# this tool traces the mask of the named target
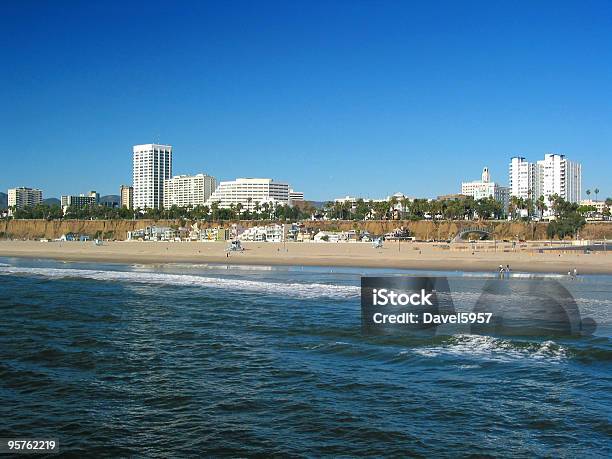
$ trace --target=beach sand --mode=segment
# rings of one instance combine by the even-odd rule
[[[69,261],[132,263],[217,263],[269,265],[340,266],[416,269],[426,270],[497,271],[499,265],[509,265],[513,271],[530,272],[544,272],[564,274],[575,268],[581,273],[612,274],[612,255],[601,252],[586,254],[581,251],[560,253],[556,252],[539,253],[532,250],[493,250],[490,244],[486,250],[457,249],[433,243],[405,242],[400,245],[396,242],[386,242],[383,248],[373,248],[371,244],[361,243],[278,243],[243,242],[244,251],[226,254],[227,242],[143,242],[135,241],[105,242],[100,247],[91,242],[0,241],[0,257],[46,258]]]

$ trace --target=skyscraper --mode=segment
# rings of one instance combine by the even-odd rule
[[[133,185],[134,191],[133,204],[135,208],[163,208],[163,197],[164,181],[172,176],[172,146],[168,145],[152,144],[144,144],[133,146]]]

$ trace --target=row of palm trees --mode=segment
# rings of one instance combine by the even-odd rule
[[[370,219],[374,220],[403,219],[417,220],[430,219],[434,220],[443,219],[451,220],[480,218],[485,219],[500,219],[504,217],[503,205],[491,197],[476,200],[471,197],[465,199],[443,200],[413,199],[393,197],[386,201],[365,201],[361,199],[354,202],[349,201],[341,202],[327,202],[324,207],[323,212],[328,218],[346,220],[361,220]]]

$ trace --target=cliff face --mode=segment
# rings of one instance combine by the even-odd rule
[[[497,239],[511,239],[518,238],[528,240],[545,240],[547,223],[501,222],[483,223],[464,221],[443,221],[439,222],[423,221],[367,221],[363,222],[343,221],[329,221],[323,222],[307,221],[303,223],[308,229],[333,231],[342,230],[366,230],[373,234],[381,234],[390,232],[401,226],[408,228],[417,239],[451,239],[462,229],[476,227],[485,227],[492,230]],[[127,238],[127,232],[153,225],[177,227],[184,223],[177,220],[136,220],[77,220],[57,221],[35,220],[12,220],[8,221],[0,221],[0,238],[22,239],[57,238],[69,232],[101,238],[123,240]],[[603,222],[601,223],[589,223],[582,229],[580,236],[584,239],[612,239],[612,223]],[[207,222],[199,224],[201,228],[220,226],[229,227],[233,222],[214,223]],[[246,227],[264,224],[264,222],[241,221],[236,223]]]

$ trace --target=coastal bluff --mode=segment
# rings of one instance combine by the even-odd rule
[[[479,227],[488,229],[498,239],[547,240],[547,223],[541,222],[493,221],[476,222],[472,221],[411,221],[393,220],[377,221],[373,220],[363,221],[303,221],[305,229],[329,231],[343,231],[354,230],[367,231],[373,234],[384,234],[400,227],[407,228],[415,238],[423,240],[438,239],[436,240],[451,239],[463,229]],[[87,235],[94,238],[125,240],[128,232],[153,225],[174,227],[187,226],[195,222],[179,220],[17,220],[0,221],[0,239],[27,239],[32,240],[44,238],[53,239],[68,233]],[[612,239],[612,222],[593,222],[587,224],[580,232],[581,239]],[[219,222],[198,222],[199,228],[218,227],[216,226],[228,227],[235,223],[248,227],[271,223],[267,221],[223,221]]]

